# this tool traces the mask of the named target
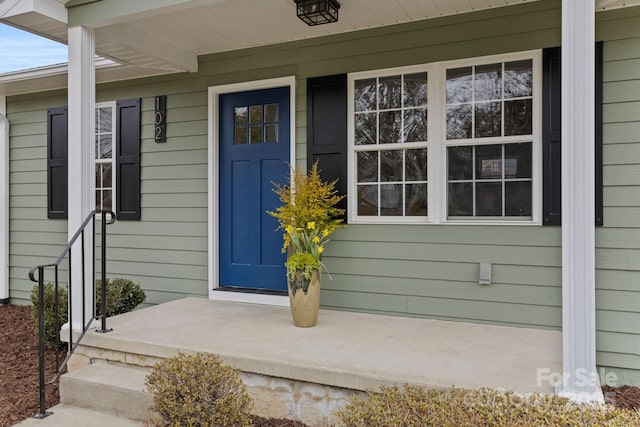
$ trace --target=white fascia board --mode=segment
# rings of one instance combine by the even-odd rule
[[[35,13],[44,17],[52,19],[67,24],[67,10],[64,4],[54,0],[6,0],[1,2],[0,3],[0,19],[7,19],[21,15],[32,13]]]
[[[16,82],[58,75],[67,74],[68,72],[68,63],[63,64],[58,64],[40,67],[0,74],[0,84]],[[96,69],[121,65],[113,60],[103,58],[98,58],[95,62]]]

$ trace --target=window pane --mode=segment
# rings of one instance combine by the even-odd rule
[[[475,146],[476,168],[476,179],[502,179],[502,145],[487,145],[485,146]]]
[[[95,205],[95,209],[97,210],[101,210],[102,208],[102,191],[100,190],[96,190],[95,193],[95,201],[96,201]]]
[[[419,109],[405,110],[404,115],[404,142],[423,142],[427,141],[427,108],[421,108]]]
[[[235,130],[235,144],[247,144],[248,142],[248,128],[246,127],[236,127]]]
[[[401,76],[397,76],[379,77],[379,109],[401,108],[402,91],[401,80]]]
[[[242,107],[235,107],[234,110],[234,121],[235,125],[246,125],[248,122],[248,110],[246,106]]]
[[[403,158],[402,160],[403,150],[385,150],[380,152],[380,164],[381,172],[380,181],[384,182],[401,181],[403,180]]]
[[[403,193],[402,184],[382,184],[380,187],[380,215],[385,216],[403,216]]]
[[[472,67],[463,67],[465,68],[448,69],[446,73],[447,74],[446,91],[446,98],[447,104],[459,103],[472,101],[472,89],[473,85],[472,78]]]
[[[476,216],[502,216],[502,183],[499,182],[495,183],[476,183]]]
[[[525,99],[523,100],[505,101],[505,136],[518,135],[528,135],[532,134],[532,99]]]
[[[376,79],[367,79],[363,80],[355,80],[355,91],[354,95],[355,111],[369,111],[376,110],[377,104],[377,100]]]
[[[265,142],[269,143],[270,142],[278,142],[278,124],[267,124],[269,125],[265,125]]]
[[[405,216],[427,216],[427,184],[407,184],[405,187]]]
[[[427,73],[416,73],[414,74],[409,74],[404,76],[404,107],[411,107],[426,106],[427,102]]]
[[[470,104],[463,104],[461,105],[447,106],[447,139],[464,139],[472,137],[472,109]]]
[[[532,216],[532,196],[531,181],[525,182],[505,182],[505,214],[508,216]]]
[[[448,216],[473,216],[473,183],[450,183],[448,186]]]
[[[250,126],[250,142],[251,144],[255,144],[262,143],[263,141],[263,127],[264,126],[261,125],[257,126]]]
[[[96,128],[97,133],[112,133],[112,116],[111,107],[105,107],[103,108],[99,108],[97,112],[98,118]]]
[[[378,216],[378,185],[358,185],[358,215],[367,216]]]
[[[474,85],[475,101],[484,101],[501,99],[502,89],[502,63],[477,66],[475,69],[476,72]]]
[[[481,103],[475,104],[475,138],[486,137],[492,137],[501,136],[501,102],[485,102]]]
[[[113,187],[112,182],[112,165],[110,164],[103,164],[102,167],[102,187],[105,188],[111,188]]]
[[[508,98],[532,96],[532,60],[524,60],[520,61],[509,62],[505,63],[505,70],[504,97]]]
[[[95,168],[95,177],[96,179],[95,184],[95,188],[98,189],[102,187],[102,165],[96,163]]]
[[[517,143],[515,144],[509,144],[505,145],[505,163],[504,167],[505,171],[505,178],[532,178],[532,143]]]
[[[357,152],[357,182],[378,182],[378,152]]]
[[[264,121],[267,122],[273,123],[278,121],[278,104],[268,104],[264,106],[264,113],[265,117]]]
[[[473,178],[472,147],[465,146],[463,147],[448,147],[448,180],[469,180]]]
[[[263,106],[261,105],[253,105],[249,107],[249,119],[251,124],[255,124],[262,123],[263,121]]]
[[[413,149],[411,150],[406,150],[405,159],[405,181],[427,181],[427,149]]]
[[[355,145],[359,145],[376,144],[377,140],[376,123],[376,113],[368,113],[364,114],[355,114]]]
[[[112,156],[112,135],[111,134],[107,135],[103,135],[99,137],[99,159],[110,159]]]
[[[401,143],[400,135],[402,116],[401,110],[395,110],[393,111],[380,112],[379,117],[379,127],[380,143]]]
[[[102,192],[102,209],[107,210],[111,210],[112,208],[112,191],[110,190],[106,190]]]

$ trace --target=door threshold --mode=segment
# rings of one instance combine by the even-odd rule
[[[231,287],[219,287],[211,290],[209,296],[211,300],[248,303],[260,304],[278,306],[289,306],[289,299],[287,291],[277,291],[271,290]]]

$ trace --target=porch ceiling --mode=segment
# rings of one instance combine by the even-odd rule
[[[296,17],[294,0],[139,0],[135,2],[119,0],[1,0],[0,5],[0,21],[67,44],[67,25],[86,25],[96,29],[96,53],[121,65],[104,67],[97,71],[97,82],[113,81],[153,75],[197,70],[197,57],[201,55],[305,39],[501,7],[534,2],[539,0],[341,0],[340,16],[338,23],[309,27]],[[8,95],[66,87],[66,71],[61,67],[46,67],[38,72],[20,72],[0,76],[0,91]],[[596,0],[597,11],[640,4],[640,0]],[[27,85],[20,83],[29,80]]]

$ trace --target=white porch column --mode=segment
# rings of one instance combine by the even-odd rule
[[[595,79],[595,0],[563,0],[562,5],[562,257],[563,367],[565,378],[559,394],[577,401],[604,401],[596,371],[595,318],[595,224],[594,201],[595,177],[594,163]]]
[[[69,52],[68,81],[68,235],[70,240],[87,216],[94,208],[94,181],[95,87],[95,41],[93,29],[80,26],[68,28],[68,46]],[[82,271],[81,248],[79,241],[72,249],[72,270],[70,274],[72,282],[71,296],[73,300],[72,313],[72,327],[78,331],[89,320],[93,313],[93,284],[94,276],[91,250],[93,243],[93,231],[90,226],[86,229],[85,258],[86,262],[85,275],[85,318],[83,318],[82,302]]]
[[[9,302],[9,128],[10,124],[6,116],[6,97],[0,93],[0,306]]]

